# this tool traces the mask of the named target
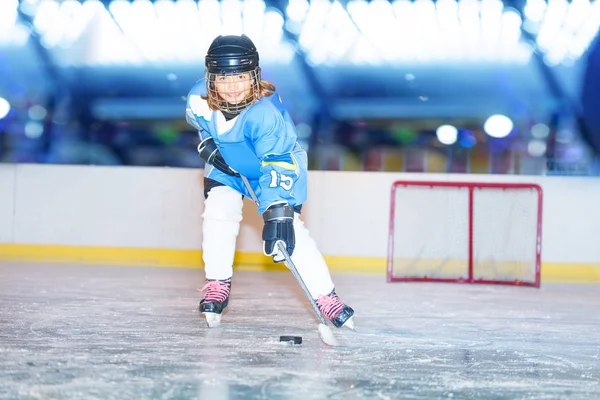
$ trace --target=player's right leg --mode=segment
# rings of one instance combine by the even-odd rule
[[[199,310],[205,317],[210,328],[220,326],[222,312],[228,305],[236,242],[242,218],[243,197],[240,193],[233,189],[209,178],[204,178],[204,193],[205,199],[203,217],[203,235],[202,244],[206,283],[200,290],[204,292],[204,296],[199,305]]]

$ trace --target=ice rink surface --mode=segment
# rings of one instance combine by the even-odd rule
[[[430,283],[386,283],[383,276],[333,275],[339,296],[355,309],[358,332],[334,329],[341,346],[333,349],[320,342],[317,331],[318,320],[290,272],[235,272],[229,307],[220,328],[209,330],[197,310],[203,278],[203,270],[165,268],[115,267],[14,263],[0,263],[0,399],[431,399],[600,399],[600,286],[587,285],[543,284],[541,290],[532,288]],[[279,335],[300,335],[304,340],[302,345],[279,343]]]

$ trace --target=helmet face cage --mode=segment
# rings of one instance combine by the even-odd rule
[[[238,114],[258,100],[260,97],[260,68],[257,67],[249,71],[245,72],[214,73],[207,70],[205,74],[207,89],[207,95],[209,103],[220,110],[233,114]]]

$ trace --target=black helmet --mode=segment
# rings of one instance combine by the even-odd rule
[[[205,65],[208,73],[219,74],[233,74],[252,71],[257,69],[259,65],[259,54],[254,44],[248,36],[242,34],[241,36],[231,35],[224,36],[222,35],[218,36],[212,43],[205,58]]]
[[[230,35],[226,36],[218,36],[212,43],[206,55],[206,70],[205,74],[208,100],[211,108],[220,110],[235,114],[239,113],[259,99],[260,93],[260,80],[259,55],[253,42],[245,35],[238,36]],[[236,83],[246,85],[241,89],[234,86],[231,93],[241,90],[245,97],[241,99],[236,98],[239,94],[234,94],[234,100],[227,100],[223,93],[223,85],[220,90],[216,82],[217,76],[228,75],[232,76],[246,74],[248,78]],[[226,85],[224,90],[230,90]]]

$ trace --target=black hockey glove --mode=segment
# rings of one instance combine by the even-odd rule
[[[212,165],[219,170],[229,175],[236,176],[240,175],[228,165],[222,156],[215,143],[212,137],[208,137],[199,144],[197,149],[201,159],[207,163]]]
[[[284,257],[279,251],[277,243],[282,241],[285,246],[288,254],[291,256],[295,247],[295,234],[293,225],[294,215],[294,208],[286,204],[277,204],[268,208],[263,214],[264,225],[262,234],[263,244],[263,250],[265,255],[273,257],[274,262],[279,262],[284,261]]]

